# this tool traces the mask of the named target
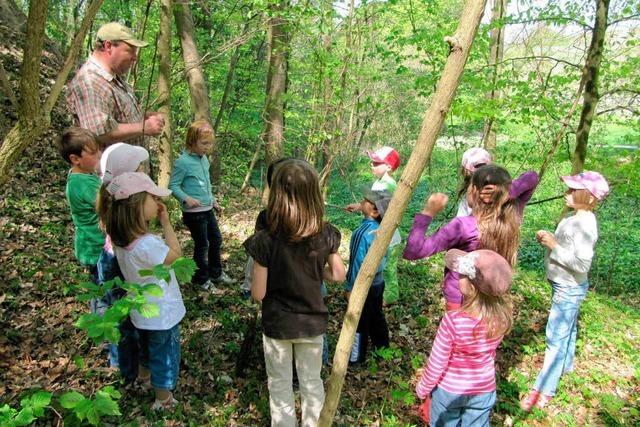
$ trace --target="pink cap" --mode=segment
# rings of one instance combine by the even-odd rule
[[[373,162],[378,163],[382,163],[386,164],[390,166],[392,171],[396,170],[400,164],[400,157],[398,153],[394,148],[388,146],[384,146],[372,152],[368,151],[367,153],[369,157]]]
[[[458,249],[450,249],[445,255],[445,265],[451,270],[468,277],[475,287],[481,292],[488,295],[497,296],[503,295],[509,291],[512,282],[513,270],[509,264],[502,256],[495,252],[490,250],[478,250],[468,253]]]
[[[100,167],[102,175],[102,183],[107,184],[115,177],[126,172],[136,172],[142,162],[149,159],[149,153],[145,148],[124,143],[116,143],[106,148],[102,155],[100,163]]]
[[[572,189],[587,189],[596,199],[601,200],[609,193],[610,189],[606,179],[599,173],[591,171],[585,171],[573,176],[562,176],[561,178],[568,187]]]
[[[479,147],[475,147],[465,151],[462,157],[462,167],[466,170],[473,173],[478,167],[492,163],[492,159],[490,153],[484,149]]]
[[[126,172],[115,177],[106,187],[107,191],[113,196],[115,200],[121,200],[126,199],[135,194],[145,192],[160,197],[166,197],[172,194],[170,190],[158,187],[144,172]]]

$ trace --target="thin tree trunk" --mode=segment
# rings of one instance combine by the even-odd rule
[[[80,28],[69,49],[63,66],[56,79],[46,100],[44,108],[40,107],[39,89],[41,61],[48,2],[44,0],[34,1],[30,4],[26,38],[21,71],[19,120],[6,136],[0,149],[0,186],[6,183],[10,176],[10,168],[14,166],[18,158],[27,146],[42,135],[50,127],[51,113],[78,55],[89,28],[103,0],[94,0],[88,8]]]
[[[258,143],[255,150],[251,161],[248,170],[246,174],[242,185],[240,190],[241,194],[247,187],[249,185],[251,174],[257,162],[262,147],[262,143]]]
[[[171,81],[170,77],[171,71],[171,36],[172,22],[171,18],[172,8],[172,0],[161,0],[160,5],[160,25],[158,41],[159,72],[158,79],[158,110],[165,118],[165,125],[159,138],[158,155],[159,164],[158,179],[159,185],[164,188],[168,187],[171,172],[172,158],[172,144],[173,137],[172,128],[171,105]]]
[[[192,109],[196,120],[203,119],[211,123],[211,111],[210,104],[205,76],[201,64],[201,58],[198,52],[194,37],[193,20],[188,1],[174,4],[174,14],[177,30],[181,43],[185,68],[185,72],[191,96]],[[219,147],[215,140],[210,159],[211,161],[210,173],[213,185],[219,185],[221,177]]]
[[[598,78],[601,60],[603,55],[605,36],[607,25],[609,4],[610,0],[595,0],[596,4],[596,13],[595,24],[593,28],[592,38],[587,57],[585,66],[586,70],[585,88],[583,98],[583,106],[579,123],[576,132],[576,146],[573,161],[572,174],[580,173],[583,170],[586,157],[588,141],[591,126],[599,98],[598,89]]]
[[[287,58],[289,46],[288,21],[283,17],[288,5],[287,0],[277,0],[270,5],[272,15],[269,20],[269,44],[267,81],[266,85],[267,89],[264,111],[264,127],[262,138],[265,145],[265,160],[268,165],[278,158],[282,156],[284,139],[284,116],[287,73]]]
[[[471,45],[477,31],[484,9],[486,0],[467,0],[461,15],[461,20],[455,34],[445,39],[450,45],[450,52],[431,104],[424,117],[421,132],[403,173],[398,183],[398,187],[386,212],[375,240],[365,258],[358,275],[350,298],[336,350],[331,376],[329,380],[327,394],[318,425],[324,427],[331,426],[337,408],[355,332],[370,285],[379,264],[387,249],[393,233],[399,224],[403,213],[426,165],[430,158],[433,147],[450,107],[468,56]]]
[[[501,20],[504,16],[507,4],[507,0],[493,0],[493,4],[491,21],[494,27],[491,31],[490,36],[490,52],[489,65],[491,69],[492,83],[491,90],[487,95],[487,99],[491,102],[497,100],[501,97],[501,91],[496,88],[499,72],[499,65],[502,61],[504,48],[504,24],[497,26],[497,21]],[[483,144],[486,149],[491,152],[495,152],[497,138],[495,128],[495,117],[491,116],[485,121],[483,137]]]

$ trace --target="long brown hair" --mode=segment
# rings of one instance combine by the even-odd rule
[[[269,230],[273,235],[283,235],[288,241],[296,242],[318,234],[322,230],[323,222],[324,207],[320,191],[317,172],[305,161],[301,159],[287,159],[280,163],[274,172],[272,179],[267,210]]]
[[[491,296],[478,291],[474,286],[470,286],[472,290],[470,295],[464,295],[464,300],[460,310],[480,320],[486,326],[486,338],[491,339],[507,334],[510,330],[513,324],[512,311],[512,304],[510,296],[507,294],[499,296]]]
[[[490,249],[503,256],[512,267],[516,265],[521,219],[515,201],[510,199],[509,194],[511,179],[509,174],[504,168],[494,165],[485,165],[475,171],[472,178],[473,202],[472,211],[477,220],[480,237],[480,249]],[[479,195],[482,188],[487,185],[494,185],[497,189],[487,198],[481,199]]]
[[[137,193],[126,199],[120,200],[114,200],[102,185],[96,208],[101,222],[104,227],[105,231],[110,237],[114,245],[121,247],[126,247],[138,237],[148,232],[148,223],[144,218],[143,212],[145,200],[148,193],[144,192]]]

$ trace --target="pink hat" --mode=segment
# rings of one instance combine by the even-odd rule
[[[378,163],[382,163],[386,164],[391,167],[392,171],[396,170],[400,164],[400,157],[398,153],[394,148],[388,146],[384,146],[372,152],[367,151],[368,156],[373,162]]]
[[[465,151],[462,157],[462,167],[466,170],[473,173],[478,167],[492,163],[492,159],[490,153],[484,149],[479,147],[475,147]]]
[[[587,189],[596,199],[601,200],[609,193],[610,189],[606,179],[599,173],[591,171],[585,171],[573,176],[562,176],[561,178],[570,189]]]
[[[107,184],[115,177],[126,172],[136,172],[139,167],[140,163],[149,159],[149,153],[145,148],[124,143],[116,143],[106,148],[102,155],[100,163],[100,167],[102,175],[102,183]]]
[[[508,292],[511,286],[512,281],[513,271],[509,264],[502,256],[495,252],[490,250],[478,250],[468,253],[458,249],[450,249],[445,256],[445,265],[451,270],[467,277],[479,291],[485,294],[495,296],[499,296]]]
[[[109,193],[113,196],[115,200],[121,200],[126,199],[135,194],[145,192],[160,197],[166,197],[172,194],[170,190],[158,187],[144,172],[126,172],[113,178],[106,188]]]

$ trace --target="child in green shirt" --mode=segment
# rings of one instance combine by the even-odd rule
[[[71,166],[68,176],[65,194],[70,206],[71,214],[75,229],[74,248],[75,256],[82,265],[88,268],[93,278],[97,280],[97,272],[96,265],[105,243],[105,237],[99,226],[95,205],[97,194],[101,184],[100,178],[96,174],[102,152],[95,136],[91,131],[75,127],[71,127],[63,132],[58,142],[60,154]]]

